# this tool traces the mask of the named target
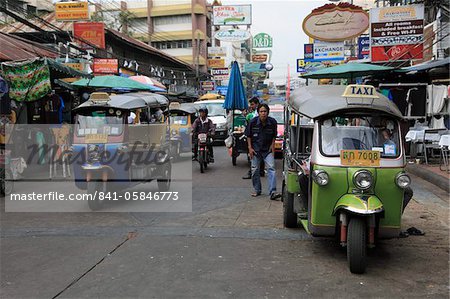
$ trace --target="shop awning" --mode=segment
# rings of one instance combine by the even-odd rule
[[[362,63],[347,63],[339,65],[333,67],[325,68],[303,75],[302,78],[321,79],[341,78],[344,79],[346,78],[351,80],[357,77],[366,76],[393,70],[395,68],[378,65]]]
[[[435,68],[442,67],[450,65],[450,57],[447,57],[447,58],[439,60],[434,60],[411,66],[402,68],[401,70],[404,71],[408,72],[413,71],[427,71]]]
[[[47,63],[49,67],[55,70],[66,74],[72,77],[92,78],[93,76],[90,74],[83,72],[80,71],[67,66],[52,59],[48,58],[46,58]]]

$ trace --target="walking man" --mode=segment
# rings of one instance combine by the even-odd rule
[[[268,181],[268,188],[271,200],[275,200],[282,196],[278,193],[276,193],[276,177],[274,156],[275,148],[275,141],[277,134],[277,123],[275,119],[268,116],[270,110],[267,104],[260,104],[257,109],[258,117],[253,118],[251,120],[246,128],[245,134],[247,138],[249,154],[251,161],[252,182],[254,191],[251,195],[254,197],[261,195],[262,189],[260,175],[260,162],[264,160],[267,171]]]
[[[246,116],[246,121],[247,127],[249,123],[253,118],[258,117],[257,110],[258,106],[260,102],[258,97],[254,96],[249,101],[249,112]],[[244,177],[243,175],[242,179],[252,179],[251,168],[250,158],[249,161],[249,168],[248,172]],[[260,168],[261,176],[264,176],[264,161],[261,161],[261,166]]]

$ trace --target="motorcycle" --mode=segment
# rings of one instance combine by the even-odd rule
[[[204,174],[204,170],[208,167],[208,165],[211,161],[211,155],[208,148],[209,138],[208,134],[203,133],[199,133],[197,139],[197,145],[198,161],[200,165],[200,172]]]

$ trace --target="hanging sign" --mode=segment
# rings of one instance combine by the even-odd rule
[[[208,47],[208,55],[209,57],[222,56],[226,56],[227,50],[225,47]]]
[[[313,54],[314,58],[312,61],[318,62],[319,61],[342,60],[344,60],[344,42],[324,42],[316,40],[314,43]]]
[[[229,78],[229,69],[227,68],[217,68],[215,69],[211,69],[211,75],[213,75],[214,80],[228,80]]]
[[[358,59],[365,59],[369,58],[370,54],[370,37],[368,36],[362,36],[358,38]]]
[[[224,68],[225,66],[225,60],[223,59],[209,59],[208,58],[207,63],[208,68]]]
[[[314,44],[310,43],[312,44],[304,44],[304,57],[305,61],[312,61],[314,58]]]
[[[100,22],[85,22],[81,23],[73,23],[74,36],[82,39],[99,48],[105,49],[105,38],[104,23]],[[92,46],[82,42],[81,43],[82,48],[87,49],[92,48]]]
[[[251,25],[251,5],[222,5],[220,6],[213,6],[213,25],[217,26],[232,25]]]
[[[102,59],[94,58],[93,63],[93,70],[94,74],[118,74],[118,59]]]
[[[216,32],[215,34],[215,38],[221,41],[230,42],[235,42],[244,41],[250,38],[251,36],[250,32],[246,30],[236,29],[231,29],[227,30],[221,30]]]
[[[266,33],[259,33],[253,37],[253,48],[271,48],[273,45],[273,40],[271,36]]]
[[[370,10],[371,21],[370,36],[371,58],[371,62],[381,62],[393,60],[399,61],[423,58],[424,8],[424,4],[414,4],[416,5],[386,7],[380,8],[375,8]]]
[[[369,15],[361,7],[343,2],[337,5],[333,4],[327,4],[321,7],[314,9],[304,20],[302,26],[305,33],[312,38],[324,41],[344,41],[358,36],[367,30],[369,26]]]
[[[89,20],[88,2],[60,2],[55,4],[55,17],[56,21],[72,21],[85,20]]]
[[[213,91],[215,88],[215,82],[213,81],[200,81],[200,89],[206,91]]]

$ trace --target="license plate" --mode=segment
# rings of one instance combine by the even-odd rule
[[[341,160],[341,164],[345,166],[380,166],[380,157],[381,153],[379,151],[359,150],[341,150],[340,155]]]

